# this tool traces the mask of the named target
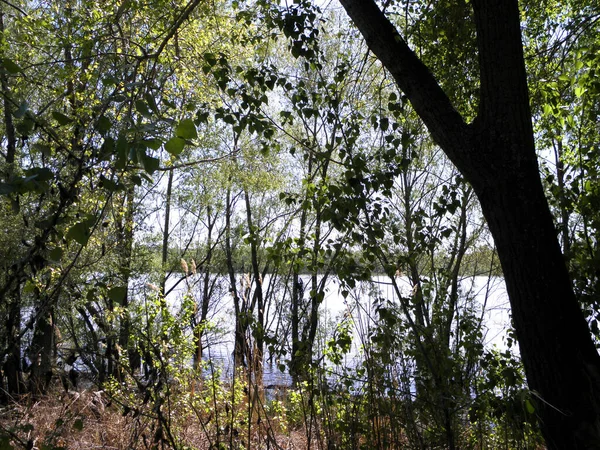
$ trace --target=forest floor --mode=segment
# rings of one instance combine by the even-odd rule
[[[47,450],[80,449],[107,449],[124,450],[181,448],[202,450],[247,448],[262,449],[302,450],[321,447],[308,442],[305,430],[286,430],[279,427],[265,427],[268,420],[258,420],[251,426],[238,431],[226,425],[216,426],[211,421],[214,416],[209,412],[204,418],[174,410],[166,426],[158,427],[159,421],[150,409],[139,412],[128,410],[117,404],[102,390],[92,387],[82,390],[66,392],[56,385],[48,394],[35,400],[29,397],[0,406],[0,449],[32,449]]]

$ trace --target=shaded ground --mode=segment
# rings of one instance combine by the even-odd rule
[[[170,435],[180,448],[208,449],[217,448],[248,448],[247,444],[256,449],[281,449],[288,450],[309,448],[305,432],[298,430],[283,430],[276,426],[266,429],[264,420],[259,420],[243,430],[232,430],[226,425],[215,428],[214,417],[209,410],[204,418],[174,409],[168,425],[168,432],[159,430],[157,418],[150,409],[143,411],[127,411],[110,399],[104,391],[89,389],[78,392],[60,392],[57,387],[54,392],[35,401],[28,397],[0,408],[0,448],[53,450],[66,449],[130,449],[173,448],[166,435]],[[218,447],[218,441],[226,447]],[[159,440],[161,433],[165,439]]]

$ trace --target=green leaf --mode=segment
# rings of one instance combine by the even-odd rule
[[[159,168],[160,164],[160,160],[157,158],[151,157],[146,155],[142,159],[142,163],[144,167],[144,170],[150,174],[153,174]]]
[[[530,415],[534,413],[535,412],[535,408],[529,399],[525,399],[524,403],[527,411]]]
[[[54,176],[53,172],[49,168],[45,167],[33,167],[33,168],[26,170],[25,173],[28,177],[34,177],[32,178],[39,182],[50,181]]]
[[[113,192],[117,191],[120,187],[120,185],[116,182],[103,176],[102,175],[100,179],[101,183],[101,186],[109,192]]]
[[[205,111],[198,110],[196,116],[195,124],[207,123],[208,121],[209,113]]]
[[[58,111],[53,111],[52,114],[53,118],[62,126],[67,125],[73,122],[75,120]]]
[[[152,95],[148,93],[144,96],[150,110],[156,113],[158,112],[158,107],[156,101]]]
[[[152,178],[146,173],[142,172],[141,174],[140,172],[140,177],[148,182],[148,183],[153,184],[154,182]]]
[[[178,156],[182,151],[185,145],[185,140],[179,137],[173,137],[166,142],[164,147],[167,152],[174,156]]]
[[[73,424],[73,428],[77,431],[82,431],[84,425],[82,419],[79,418],[75,420]]]
[[[380,120],[380,127],[382,131],[387,131],[389,127],[389,119],[386,117],[382,117]]]
[[[213,66],[216,65],[217,60],[215,55],[212,53],[208,52],[203,55],[204,60],[206,61],[209,66]]]
[[[2,65],[6,70],[8,72],[12,74],[16,74],[17,73],[22,72],[22,68],[13,61],[7,58],[2,58]]]
[[[115,94],[117,95],[113,95],[111,99],[113,102],[120,103],[125,101],[129,98],[125,95],[121,94]]]
[[[50,251],[49,254],[50,259],[54,261],[60,261],[63,255],[63,249],[59,247],[56,247]]]
[[[112,122],[105,116],[103,115],[99,117],[95,127],[98,132],[102,134],[106,134],[110,130],[112,126]]]
[[[52,148],[48,145],[40,142],[36,142],[32,147],[32,149],[38,152],[47,157],[51,156],[52,152]]]
[[[0,450],[14,450],[14,448],[10,443],[10,437],[8,436],[2,435],[4,436],[0,436]]]
[[[193,120],[189,119],[183,119],[178,125],[175,130],[176,136],[185,139],[193,139],[197,138],[197,131]]]
[[[21,121],[17,123],[16,128],[19,133],[24,137],[28,137],[31,132],[34,128],[35,124],[31,117],[29,116],[25,116]]]
[[[29,109],[29,105],[27,101],[23,101],[19,107],[19,109],[14,113],[14,117],[18,119],[19,119],[23,118]]]
[[[27,280],[23,288],[23,292],[28,294],[31,293],[35,292],[36,288],[36,287],[35,283],[31,280]]]
[[[122,304],[127,295],[127,286],[117,286],[119,287],[114,287],[108,290],[107,294],[110,299],[117,303]]]
[[[16,188],[13,184],[0,182],[0,195],[7,195],[13,193],[16,189]]]
[[[151,117],[152,114],[146,102],[142,100],[136,100],[135,105],[137,112],[146,117]]]
[[[552,107],[548,104],[544,104],[543,106],[543,110],[544,114],[548,115],[552,114]]]
[[[161,140],[157,139],[147,139],[149,140],[144,140],[143,143],[145,145],[149,148],[154,150],[158,150],[163,143]]]
[[[83,246],[87,245],[89,239],[91,235],[91,228],[94,224],[89,224],[87,220],[83,222],[80,222],[72,226],[69,230],[66,235],[67,239],[74,240],[78,243]]]

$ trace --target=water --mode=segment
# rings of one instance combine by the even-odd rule
[[[344,363],[352,368],[357,364],[361,357],[360,338],[365,336],[377,316],[373,303],[375,298],[379,297],[398,304],[399,300],[390,279],[385,276],[378,276],[373,279],[373,283],[358,283],[346,298],[342,295],[339,281],[332,278],[327,282],[325,295],[319,309],[320,322],[328,334],[332,334],[339,323],[350,320],[353,339],[351,348],[344,358]],[[495,346],[501,349],[506,347],[504,338],[510,322],[508,298],[502,278],[475,277],[466,279],[461,282],[461,290],[463,294],[463,307],[469,306],[481,319],[484,335],[484,345],[488,348]],[[229,281],[227,277],[218,277],[216,283],[220,286],[219,295],[215,295],[209,309],[209,319],[216,327],[210,338],[212,342],[204,351],[204,358],[211,363],[207,371],[218,367],[223,377],[230,378],[233,374],[234,368],[233,359],[235,318],[232,297],[228,290]],[[271,293],[273,299],[265,312],[266,332],[278,339],[283,348],[288,340],[289,330],[282,326],[281,315],[289,315],[289,293],[281,286],[278,290],[273,287],[278,281],[269,277],[263,280],[263,289]],[[271,387],[288,386],[292,381],[287,371],[280,371],[281,364],[285,365],[288,356],[270,355],[265,349],[264,378],[264,385]],[[198,300],[202,288],[200,278],[191,276],[183,283],[176,284],[173,280],[167,282],[168,303],[173,310],[177,309],[184,295],[190,295]],[[411,289],[407,278],[396,278],[402,296],[410,296]],[[249,286],[249,277],[245,275],[238,275],[238,292]],[[320,354],[324,343],[322,338],[315,353]],[[308,288],[305,288],[304,300],[308,301]],[[308,287],[309,281],[308,276],[304,281],[304,285]]]

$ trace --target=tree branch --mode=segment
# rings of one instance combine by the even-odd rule
[[[188,19],[194,10],[201,2],[201,0],[192,0],[185,8],[177,19],[172,26],[167,35],[163,40],[160,45],[158,49],[154,52],[152,56],[158,58],[168,43],[175,35],[180,28],[184,21]]]
[[[469,146],[465,146],[465,142],[469,142],[470,128],[455,108],[428,68],[412,50],[373,0],[340,0],[340,2],[365,39],[368,46],[391,74],[429,130],[434,140],[446,153],[462,172],[463,162],[469,155]]]
[[[28,14],[22,9],[6,0],[0,0],[3,3],[15,9],[25,16],[28,16]]]

